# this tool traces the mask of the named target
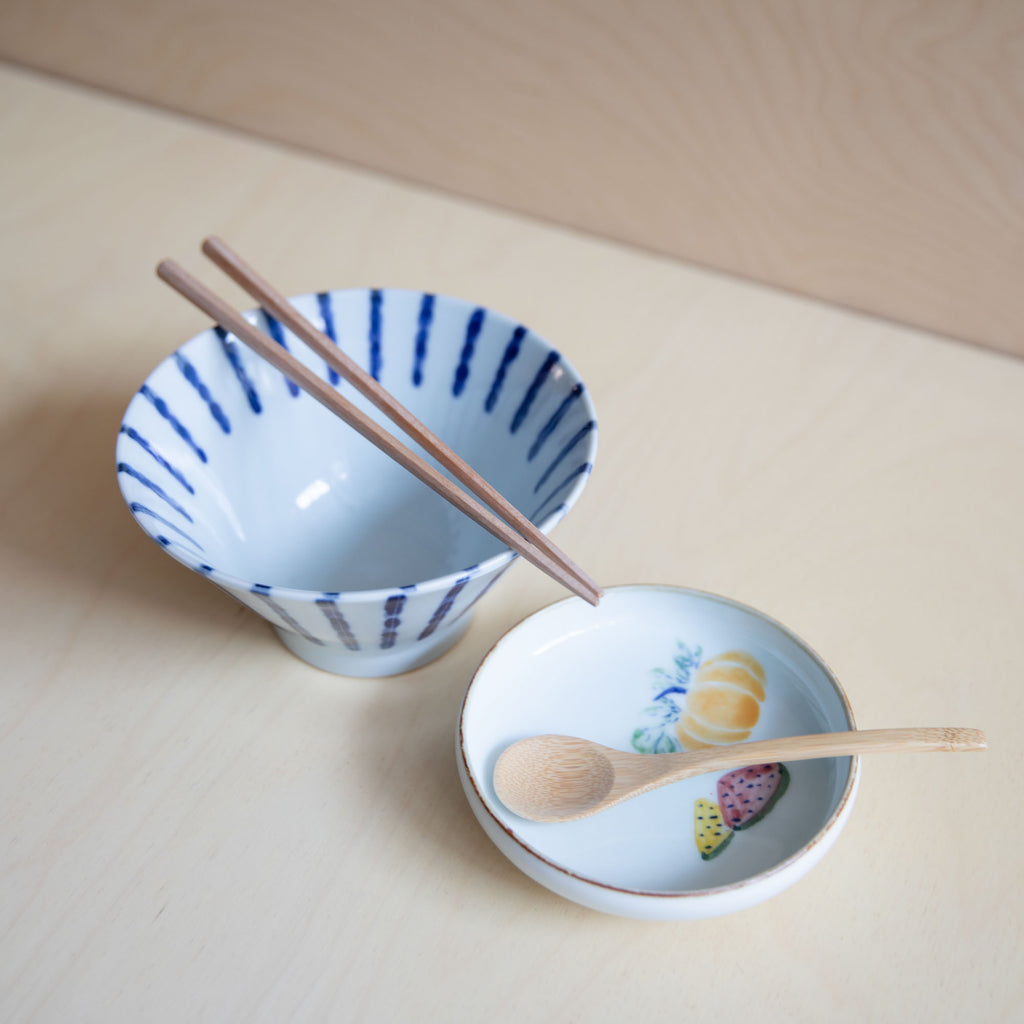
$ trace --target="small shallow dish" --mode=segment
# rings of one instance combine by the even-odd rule
[[[483,661],[464,696],[458,730],[457,759],[464,790],[478,821],[503,854],[531,878],[559,895],[595,910],[641,919],[674,920],[698,919],[745,909],[783,891],[818,863],[837,838],[851,812],[859,777],[859,758],[832,758],[705,775],[647,793],[593,817],[569,823],[543,824],[521,819],[501,805],[491,784],[495,760],[506,746],[528,736],[549,733],[579,736],[614,747],[658,754],[699,745],[855,729],[853,713],[839,682],[818,656],[787,628],[748,606],[703,592],[664,586],[628,586],[609,589],[596,609],[576,597],[539,611],[506,634]]]
[[[384,676],[417,668],[444,653],[466,631],[474,605],[516,557],[512,551],[409,474],[233,337],[214,327],[195,336],[154,370],[128,405],[117,440],[116,463],[122,495],[139,526],[181,564],[204,576],[268,620],[290,651],[321,668],[350,676]],[[401,290],[356,289],[306,294],[289,301],[547,534],[561,520],[583,492],[596,454],[596,419],[591,399],[576,371],[542,337],[502,315],[454,298]],[[245,315],[351,401],[407,443],[405,437],[274,318],[258,310]]]

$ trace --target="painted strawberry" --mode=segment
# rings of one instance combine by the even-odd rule
[[[717,793],[725,824],[730,828],[737,831],[748,828],[762,819],[772,808],[788,787],[790,775],[784,764],[778,763],[751,766],[736,770],[723,776],[718,780]]]

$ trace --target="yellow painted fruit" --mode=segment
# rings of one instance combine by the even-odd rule
[[[728,729],[715,727],[702,722],[689,713],[683,713],[678,721],[677,730],[680,734],[684,732],[693,740],[703,745],[720,745],[741,742],[749,738],[751,733],[751,729]]]
[[[761,703],[765,698],[765,676],[763,667],[749,654],[739,651],[728,651],[701,664],[686,695],[685,706],[676,725],[677,738],[684,749],[695,749],[708,746],[746,741],[759,720]]]
[[[701,663],[695,676],[695,681],[717,681],[729,683],[747,691],[759,702],[763,702],[765,698],[764,684],[765,680],[764,669],[757,660],[745,652],[739,651],[730,651]]]
[[[725,824],[718,803],[704,799],[699,799],[695,802],[694,817],[694,831],[696,846],[703,860],[709,860],[718,855],[732,839],[733,831]]]

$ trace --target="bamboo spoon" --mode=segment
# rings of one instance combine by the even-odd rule
[[[890,752],[968,751],[986,749],[985,735],[977,729],[920,727],[841,732],[772,739],[708,748],[692,752],[651,755],[615,750],[588,740],[558,735],[535,736],[510,745],[498,758],[493,777],[496,794],[509,810],[526,819],[547,822],[571,821],[593,815],[647,791],[700,774],[759,763]]]

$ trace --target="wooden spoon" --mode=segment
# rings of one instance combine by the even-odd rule
[[[692,752],[651,755],[619,751],[584,739],[554,735],[535,736],[512,744],[498,757],[493,778],[496,794],[509,810],[529,820],[549,822],[568,821],[590,816],[657,787],[709,772],[757,764],[879,752],[969,751],[987,748],[984,733],[977,729],[920,727],[840,732],[773,739],[707,748]]]

